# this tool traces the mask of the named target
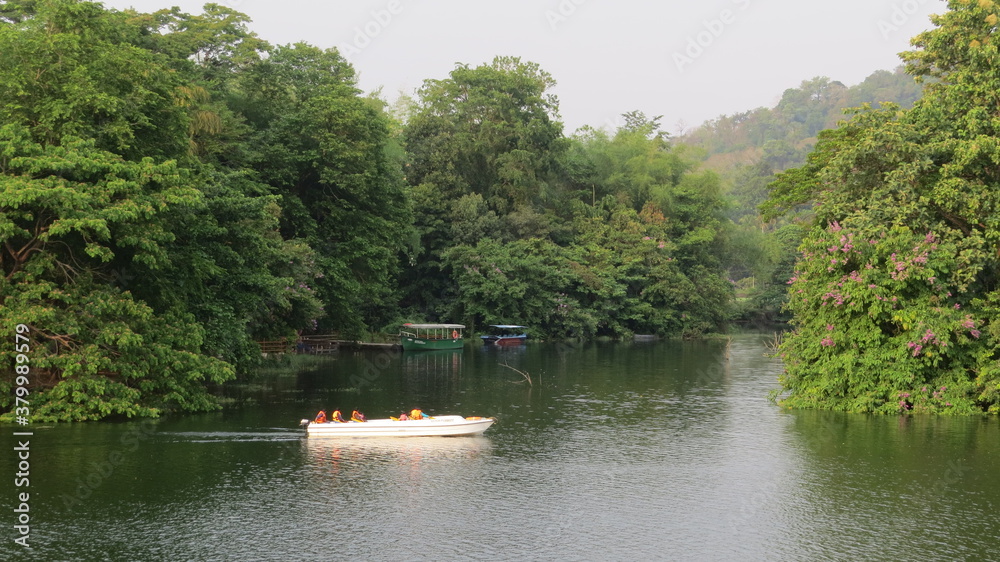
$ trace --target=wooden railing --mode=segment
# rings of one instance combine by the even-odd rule
[[[287,338],[276,340],[255,342],[260,346],[262,354],[281,354],[290,353],[323,354],[337,351],[339,344],[339,334],[329,334],[325,335],[314,335],[304,336],[297,339]]]
[[[257,343],[260,347],[262,353],[266,355],[273,354],[293,353],[295,349],[294,342],[287,339],[280,339],[282,340],[264,341],[258,341]]]

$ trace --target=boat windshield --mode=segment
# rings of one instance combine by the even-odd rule
[[[504,336],[525,334],[526,326],[516,325],[490,325],[489,327],[488,333],[492,335]]]

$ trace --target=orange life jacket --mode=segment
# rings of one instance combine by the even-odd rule
[[[322,411],[319,411],[315,419],[315,423],[326,423],[327,420],[325,411],[321,410]]]
[[[341,412],[338,410],[336,410],[330,415],[331,421],[335,422],[344,423],[345,421],[342,416]]]
[[[365,422],[366,420],[365,416],[357,410],[353,410],[351,417],[351,421],[356,422]]]

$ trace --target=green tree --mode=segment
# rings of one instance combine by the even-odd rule
[[[137,46],[142,30],[129,22],[124,14],[105,11],[100,4],[73,0],[48,0],[37,3],[34,10],[23,11],[21,23],[0,23],[0,46],[4,55],[0,60],[0,83],[5,84],[0,99],[0,123],[20,123],[27,127],[34,142],[54,145],[67,136],[94,139],[97,148],[120,154],[131,161],[145,157],[176,158],[188,152],[188,115],[176,101],[181,79],[166,65],[163,57]]]
[[[447,79],[426,81],[420,92],[419,109],[408,121],[405,136],[410,159],[406,178],[411,185],[432,184],[449,198],[472,192],[482,195],[492,209],[504,214],[519,207],[542,202],[550,190],[551,175],[556,171],[556,158],[562,144],[562,125],[557,121],[558,101],[548,91],[556,82],[535,63],[523,62],[517,57],[496,57],[491,64],[472,68],[460,64]]]
[[[281,198],[283,237],[302,241],[315,251],[316,269],[321,276],[310,282],[326,308],[320,330],[341,330],[356,335],[370,326],[380,327],[394,312],[397,299],[395,293],[398,258],[409,238],[410,206],[404,191],[399,150],[394,146],[388,117],[379,101],[359,96],[353,69],[336,50],[322,50],[302,43],[274,49],[267,58],[248,68],[238,80],[233,102],[252,129],[245,146],[246,161]]]
[[[458,316],[487,324],[492,323],[528,323],[541,335],[594,335],[597,322],[579,304],[571,294],[577,280],[564,249],[544,239],[518,240],[505,244],[493,239],[483,239],[476,246],[458,245],[447,250],[444,257],[450,269],[456,272]]]
[[[204,385],[231,379],[234,371],[228,364],[200,353],[204,330],[187,314],[172,312],[159,314],[125,290],[108,284],[105,264],[115,258],[115,251],[131,250],[133,259],[155,269],[168,261],[163,245],[173,239],[162,218],[168,209],[199,204],[200,192],[183,185],[181,173],[173,163],[156,164],[150,159],[132,163],[96,147],[94,141],[65,137],[56,145],[42,145],[33,141],[27,127],[7,124],[0,129],[0,237],[4,242],[0,257],[0,316],[7,325],[24,324],[31,328],[33,385],[32,413],[36,420],[95,420],[109,415],[142,416],[156,415],[166,409],[205,410],[216,406]],[[11,408],[14,374],[8,370],[0,381],[0,407]],[[6,365],[14,364],[10,349],[2,355]]]
[[[561,125],[557,120],[557,99],[547,92],[556,82],[536,64],[511,57],[496,57],[491,64],[473,68],[460,64],[447,79],[426,81],[419,93],[418,105],[408,119],[403,133],[408,159],[405,172],[414,204],[414,222],[416,233],[403,279],[404,307],[418,316],[438,318],[452,313],[457,293],[454,276],[443,256],[452,247],[462,243],[475,245],[476,234],[468,229],[476,225],[486,228],[477,237],[497,236],[507,241],[545,235],[551,228],[547,215],[538,212],[557,198],[558,155],[564,148]]]
[[[720,258],[724,251],[726,220],[718,177],[711,173],[694,173],[695,163],[673,148],[656,129],[655,123],[634,112],[626,116],[626,125],[612,136],[601,130],[585,129],[576,136],[570,150],[573,160],[573,184],[591,185],[591,190],[574,190],[579,197],[574,216],[575,244],[583,254],[579,260],[590,268],[593,293],[580,301],[593,307],[601,332],[616,335],[632,332],[693,336],[725,328],[732,289],[724,276]]]
[[[795,203],[811,196],[816,202],[816,224],[806,237],[789,294],[795,329],[780,346],[787,370],[781,378],[785,405],[868,412],[1000,413],[1000,370],[997,363],[1000,328],[996,323],[1000,238],[1000,174],[1000,123],[990,115],[998,101],[996,26],[1000,13],[994,2],[951,1],[947,13],[933,18],[936,28],[913,39],[918,50],[903,55],[912,74],[931,78],[921,100],[909,112],[891,105],[863,111],[820,144],[821,155],[804,169],[787,174],[778,184],[778,196]]]
[[[39,419],[85,420],[115,415],[152,416],[168,410],[205,410],[218,406],[207,388],[234,377],[234,365],[245,367],[260,359],[253,337],[288,334],[311,325],[321,310],[316,296],[300,288],[315,276],[311,247],[279,236],[277,200],[253,173],[225,159],[246,129],[212,93],[222,80],[205,81],[204,65],[235,69],[221,48],[194,64],[189,51],[164,49],[165,44],[184,44],[190,28],[158,36],[159,25],[151,15],[105,11],[96,3],[53,0],[22,8],[8,4],[0,28],[0,48],[15,55],[0,61],[1,80],[15,87],[0,92],[0,112],[7,123],[0,133],[0,260],[5,278],[0,288],[0,314],[6,321],[30,325],[36,344],[32,358],[36,379],[32,412]],[[6,371],[2,384],[8,389],[14,375]],[[235,41],[223,36],[216,44]]]
[[[182,67],[191,65],[197,68],[201,77],[210,82],[221,84],[231,78],[234,73],[260,61],[261,53],[269,50],[270,46],[249,29],[250,17],[235,10],[215,3],[205,3],[202,14],[188,14],[175,7],[158,11],[152,14],[137,14],[130,11],[126,13],[147,25],[150,32],[150,50],[165,53],[176,66]]]

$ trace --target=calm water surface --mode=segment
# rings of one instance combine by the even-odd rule
[[[739,335],[727,350],[725,343],[532,344],[514,349],[489,349],[471,345],[459,353],[342,353],[232,392],[242,405],[217,414],[141,423],[35,426],[31,442],[31,549],[14,545],[13,427],[0,428],[5,539],[0,551],[3,560],[734,560],[1000,560],[1000,430],[996,419],[877,417],[783,411],[767,400],[781,365],[765,357],[764,338]],[[430,413],[496,416],[498,421],[483,437],[355,440],[306,439],[297,428],[297,420],[334,407],[379,418],[418,406]],[[532,376],[531,386],[514,368]]]

